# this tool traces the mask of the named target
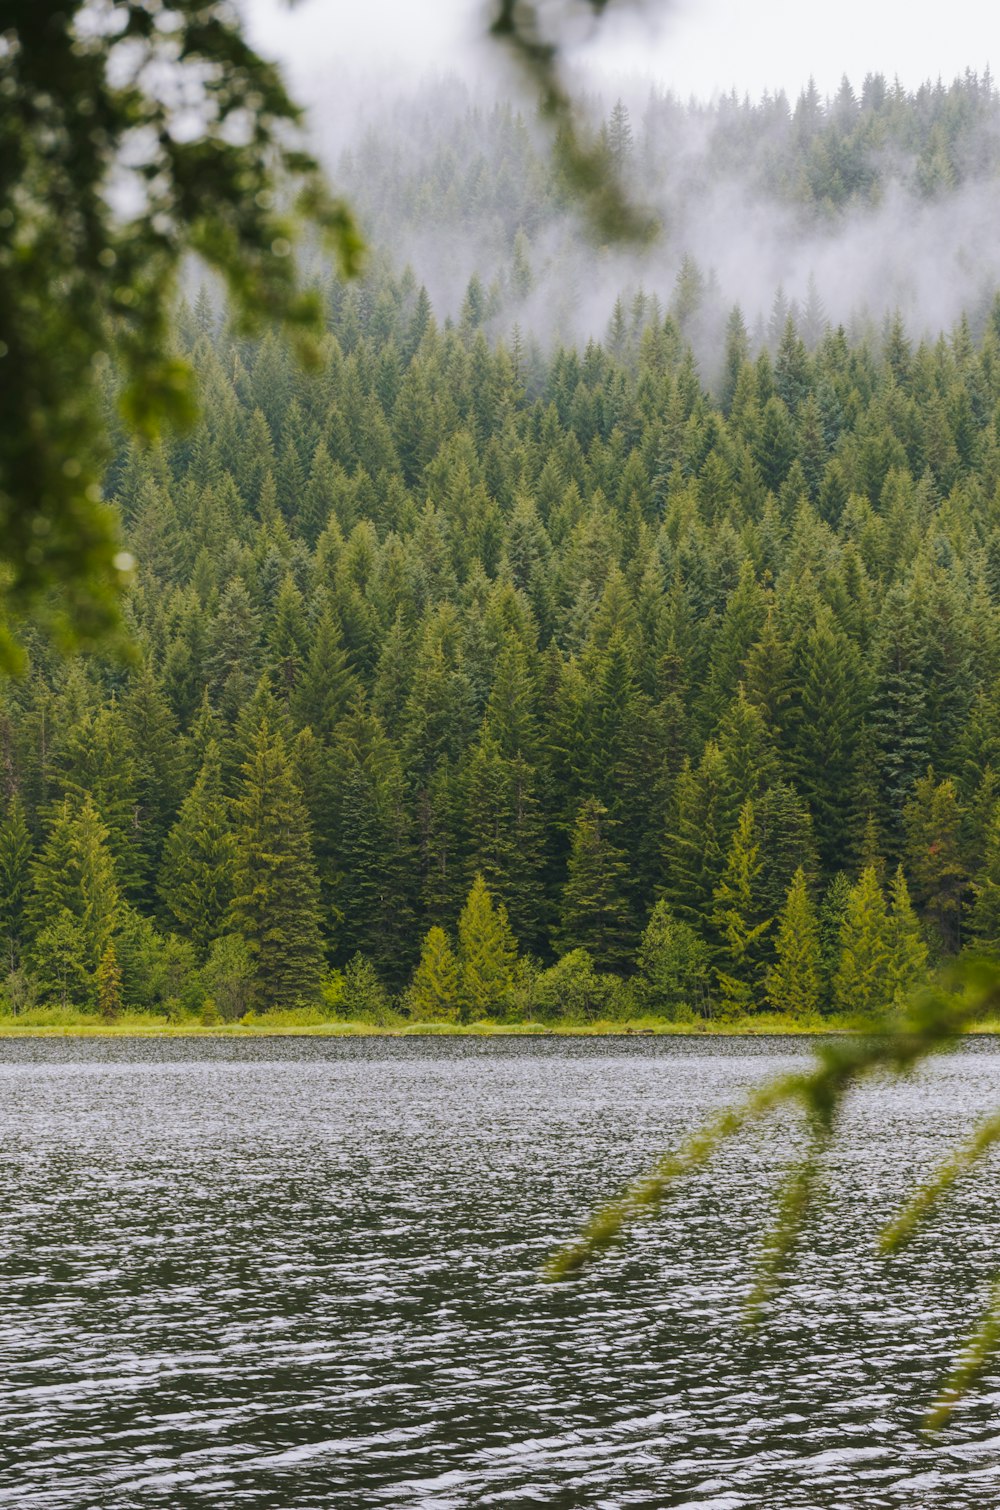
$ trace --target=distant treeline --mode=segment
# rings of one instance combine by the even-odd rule
[[[463,295],[479,306],[491,333],[507,336],[514,321],[566,337],[600,333],[618,289],[634,279],[668,297],[678,267],[683,270],[676,296],[700,356],[707,360],[720,343],[720,324],[737,296],[753,321],[766,316],[778,284],[785,281],[802,306],[803,329],[821,326],[822,308],[807,284],[810,271],[830,279],[825,294],[842,320],[867,307],[879,312],[905,298],[915,324],[937,330],[940,307],[953,312],[990,300],[1000,270],[992,251],[995,186],[1000,170],[1000,97],[988,71],[910,91],[878,74],[868,74],[857,93],[846,78],[835,96],[824,100],[811,83],[793,103],[782,92],[754,101],[731,94],[705,105],[652,91],[642,100],[595,108],[600,148],[639,202],[661,217],[662,235],[642,266],[603,246],[597,259],[582,239],[576,193],[525,106],[478,107],[459,83],[426,85],[407,101],[379,108],[376,119],[341,156],[335,170],[375,243],[412,262],[437,303],[456,315]],[[935,285],[934,274],[959,286],[959,302]],[[878,237],[865,236],[878,217]]]
[[[141,657],[135,667],[61,658],[36,636],[26,677],[3,686],[0,715],[0,938],[11,1005],[39,998],[115,1010],[119,1002],[168,1010],[209,997],[229,1013],[315,999],[332,967],[348,972],[325,989],[347,1011],[382,1011],[391,991],[420,1016],[619,1011],[625,990],[648,1011],[834,1008],[874,1004],[970,942],[1000,945],[1000,307],[975,337],[965,323],[935,343],[913,347],[898,320],[852,345],[839,329],[806,340],[790,314],[771,349],[752,350],[738,311],[731,316],[717,392],[705,392],[678,319],[638,300],[602,345],[553,351],[486,342],[477,308],[443,329],[414,280],[378,274],[361,286],[330,289],[326,365],[306,375],[272,337],[249,343],[224,331],[205,296],[179,316],[177,338],[201,372],[204,422],[156,450],[123,444],[106,482],[140,566],[128,607]]]

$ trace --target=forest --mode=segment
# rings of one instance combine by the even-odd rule
[[[508,175],[526,201],[504,212],[510,273],[470,277],[458,314],[441,313],[413,271],[377,255],[363,281],[347,285],[321,274],[327,329],[320,370],[306,372],[276,337],[237,335],[207,287],[177,309],[175,337],[199,373],[201,421],[153,448],[128,439],[114,417],[118,374],[104,367],[104,402],[120,440],[104,483],[138,567],[127,605],[134,657],[60,656],[43,633],[27,631],[28,669],[0,689],[0,943],[5,1011],[58,1003],[112,1018],[125,1007],[212,1022],[309,1004],[355,1021],[695,1020],[773,1011],[802,1019],[882,1007],[962,949],[1000,948],[1000,302],[982,303],[935,339],[916,337],[899,314],[833,325],[815,288],[807,306],[776,292],[768,320],[718,307],[713,278],[688,256],[663,295],[634,288],[616,301],[601,337],[561,344],[532,330],[532,236],[559,189],[556,168]],[[872,176],[847,172],[865,132],[884,149],[889,124],[917,155],[959,168],[971,101],[996,114],[992,85],[969,81],[926,98],[883,91],[831,105],[813,135],[788,124],[780,185],[810,215],[872,189]],[[474,186],[454,153],[438,193],[470,215]],[[519,131],[508,111],[478,122],[501,156]],[[621,105],[608,118],[608,152],[638,152]],[[822,194],[809,164],[827,162],[837,140],[844,159]]]

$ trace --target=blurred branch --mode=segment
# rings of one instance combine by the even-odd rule
[[[538,5],[519,0],[499,0],[496,14],[489,33],[507,48],[525,79],[538,98],[541,112],[552,132],[554,156],[590,224],[604,241],[646,245],[656,237],[660,228],[655,217],[635,204],[599,141],[587,127],[571,91],[562,76],[562,46],[542,35]],[[608,0],[586,0],[586,8],[597,18],[609,8]]]
[[[543,1272],[552,1281],[577,1276],[626,1235],[635,1222],[656,1214],[682,1179],[704,1167],[722,1144],[780,1107],[791,1104],[803,1107],[811,1130],[806,1153],[794,1165],[781,1190],[777,1219],[764,1240],[757,1279],[746,1308],[753,1323],[787,1272],[803,1226],[815,1202],[821,1158],[846,1095],[854,1085],[880,1071],[903,1075],[933,1054],[952,1048],[967,1031],[1000,1009],[1000,965],[990,960],[969,958],[954,968],[950,982],[915,993],[903,1014],[884,1014],[860,1025],[858,1035],[821,1044],[812,1070],[778,1078],[752,1092],[743,1102],[717,1115],[591,1218],[579,1238],[554,1254]],[[1000,1114],[986,1122],[967,1146],[946,1163],[939,1175],[917,1194],[883,1236],[883,1251],[891,1251],[907,1238],[945,1190],[1000,1137]],[[1000,1287],[926,1422],[934,1430],[947,1420],[955,1404],[982,1371],[1000,1343]]]
[[[330,195],[317,162],[302,146],[302,113],[286,92],[278,69],[252,51],[227,0],[76,0],[59,9],[29,0],[6,0],[0,44],[0,573],[6,617],[36,614],[63,647],[103,644],[120,627],[120,597],[131,562],[119,549],[114,516],[101,500],[101,479],[110,448],[105,400],[112,352],[124,373],[117,402],[131,430],[153,438],[164,423],[187,424],[195,414],[193,373],[171,350],[169,328],[180,262],[193,250],[223,277],[242,330],[275,320],[289,329],[307,359],[321,334],[321,300],[300,286],[292,250],[307,226],[320,233],[344,275],[359,269],[363,243],[347,206]],[[10,625],[0,626],[0,667],[16,668],[21,659]]]

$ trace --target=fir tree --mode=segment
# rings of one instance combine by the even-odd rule
[[[24,807],[16,793],[10,800],[4,820],[0,827],[0,947],[3,964],[8,972],[15,970],[19,962],[24,938],[25,912],[29,886],[29,865],[32,852],[32,843],[25,819]]]
[[[32,887],[27,906],[27,915],[32,934],[30,957],[33,969],[44,992],[61,1000],[83,1006],[92,1004],[95,971],[119,923],[121,901],[106,829],[89,794],[78,805],[67,797],[54,811],[42,849],[31,867]]]
[[[755,887],[760,875],[759,849],[754,838],[754,804],[748,799],[742,807],[721,878],[714,891],[712,921],[719,944],[719,961],[716,971],[720,995],[725,1005],[733,1011],[744,1011],[753,1006],[760,976],[764,937],[773,922],[770,917],[759,918]]]
[[[775,945],[776,962],[767,974],[767,992],[769,1001],[776,1011],[806,1018],[817,1011],[821,1000],[819,923],[809,894],[804,870],[799,866],[794,875],[778,923]]]
[[[228,910],[228,926],[245,940],[253,961],[255,1004],[265,1010],[310,1000],[317,992],[323,959],[317,881],[306,811],[280,734],[273,734],[264,719],[243,770],[241,786],[233,805],[236,857],[233,897]]]
[[[566,882],[562,891],[559,942],[564,952],[579,948],[586,949],[600,969],[622,970],[630,966],[633,949],[633,925],[628,898],[626,855],[613,843],[613,831],[605,806],[593,797],[581,804],[573,830]]]
[[[836,1009],[845,1013],[862,1015],[880,1011],[891,1001],[895,984],[892,973],[892,957],[889,938],[889,926],[884,897],[873,867],[868,867],[850,892],[840,934],[841,952],[833,984],[833,998]]]
[[[421,954],[406,1000],[411,1018],[416,1022],[453,1021],[458,1018],[461,1007],[461,978],[458,960],[444,930],[436,926],[431,928],[425,938]]]
[[[517,952],[517,947],[509,926],[503,904],[495,905],[482,877],[477,874],[458,922],[461,1015],[464,1022],[503,1017],[510,1006]]]
[[[122,976],[113,939],[108,942],[103,952],[95,974],[95,985],[98,1011],[106,1021],[113,1021],[120,1013],[123,1007],[122,986]]]
[[[214,740],[210,739],[196,782],[182,805],[178,819],[166,840],[159,882],[160,898],[166,910],[188,938],[203,952],[223,932],[233,891],[236,847],[222,786],[220,753]]]
[[[928,952],[922,937],[919,923],[912,907],[903,868],[899,865],[891,882],[889,895],[888,940],[890,959],[891,979],[896,997],[901,999],[917,984],[925,978],[927,972]]]

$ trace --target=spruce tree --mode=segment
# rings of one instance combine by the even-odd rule
[[[106,1021],[113,1021],[120,1013],[123,1007],[122,986],[122,976],[113,939],[110,939],[104,950],[95,973],[95,986],[98,1011]]]
[[[510,1007],[517,947],[503,905],[495,905],[482,876],[477,874],[458,922],[461,1015],[463,1022],[502,1017]]]
[[[903,811],[906,862],[914,885],[915,898],[939,952],[948,954],[957,952],[961,941],[961,924],[969,877],[962,853],[961,839],[963,814],[952,778],[937,783],[931,770],[913,785],[912,794]]]
[[[762,968],[764,938],[773,918],[759,916],[759,903],[756,890],[762,868],[754,835],[754,804],[748,799],[742,807],[720,881],[714,890],[712,920],[719,947],[716,972],[720,995],[724,1004],[733,1011],[746,1011],[754,1005]]]
[[[430,929],[425,938],[420,958],[406,998],[406,1002],[411,1018],[418,1023],[434,1021],[453,1021],[458,1018],[461,1008],[461,977],[459,963],[446,933],[442,928],[435,926]]]
[[[566,882],[562,893],[558,942],[563,953],[579,948],[586,949],[599,969],[622,971],[629,967],[634,949],[634,926],[628,901],[628,872],[625,854],[614,844],[613,831],[605,806],[595,798],[589,798],[581,804],[573,830]]]
[[[972,882],[973,899],[970,911],[970,932],[980,946],[991,951],[1000,950],[1000,801],[994,805],[987,831],[982,863]]]
[[[29,865],[32,852],[32,844],[20,798],[16,793],[10,800],[0,831],[0,952],[0,962],[6,971],[14,971],[19,963],[24,936],[25,909],[29,890]]]
[[[122,905],[106,828],[89,794],[78,804],[67,797],[54,809],[43,847],[31,867],[31,890],[26,908],[31,935],[30,963],[44,992],[63,1001],[83,1006],[92,1005],[96,969],[117,928]]]
[[[900,999],[927,976],[928,952],[922,936],[919,923],[912,906],[903,869],[899,865],[890,885],[889,899],[888,936],[891,975],[895,995]]]
[[[868,866],[850,892],[840,934],[840,956],[833,984],[833,999],[836,1010],[852,1014],[867,1014],[883,1010],[891,1001],[894,989],[888,917],[884,897],[874,869]]]
[[[159,880],[159,895],[169,916],[204,955],[213,940],[223,932],[233,891],[236,850],[227,804],[222,788],[221,761],[217,743],[210,740],[195,784],[183,803],[177,821],[166,840]]]
[[[770,1003],[776,1011],[800,1017],[810,1016],[818,1010],[821,997],[819,923],[809,894],[804,870],[800,866],[794,874],[778,924],[775,942],[776,961],[767,974],[767,992]]]
[[[228,927],[245,940],[253,962],[255,1004],[264,1010],[291,1006],[316,996],[323,962],[317,879],[305,807],[282,738],[263,721],[242,772],[242,780],[233,808],[236,855],[233,897],[228,910]]]

